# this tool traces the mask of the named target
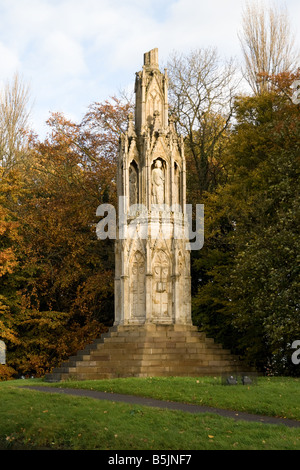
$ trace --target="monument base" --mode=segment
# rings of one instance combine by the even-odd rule
[[[221,375],[225,373],[239,373],[249,371],[249,367],[245,367],[236,356],[232,355],[230,351],[222,348],[221,344],[216,344],[213,339],[207,337],[205,333],[199,332],[196,326],[186,325],[164,325],[147,324],[143,326],[121,325],[112,327],[98,339],[57,368],[45,376],[45,382],[58,382],[68,380],[90,380],[126,377],[173,376],[194,376]]]

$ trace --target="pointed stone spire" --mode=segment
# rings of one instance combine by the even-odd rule
[[[135,92],[136,94],[136,105],[135,122],[137,134],[147,134],[147,129],[154,130],[155,122],[155,117],[159,112],[160,120],[160,126],[163,131],[167,129],[168,125],[168,78],[166,73],[161,73],[159,69],[158,58],[158,49],[156,48],[144,54],[144,65],[142,70],[136,74]]]

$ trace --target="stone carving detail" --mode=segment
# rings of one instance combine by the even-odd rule
[[[178,254],[178,272],[181,276],[183,274],[185,266],[184,261],[184,259],[181,251],[179,251]]]
[[[154,114],[154,113],[158,112],[161,106],[160,99],[159,95],[155,89],[150,93],[149,92],[148,109],[148,116],[152,117],[151,118],[152,121]]]
[[[152,203],[155,204],[161,205],[165,203],[165,178],[161,160],[159,160],[159,159],[155,161],[154,167],[152,171]]]
[[[144,67],[136,74],[135,89],[136,102],[134,116],[129,114],[127,130],[120,140],[117,177],[117,195],[122,197],[119,212],[115,256],[115,325],[184,324],[191,324],[190,273],[190,261],[185,229],[186,201],[186,160],[184,154],[183,138],[178,135],[175,128],[175,120],[168,116],[168,78],[167,71],[161,72],[158,65],[158,50],[154,49],[144,54]]]
[[[174,168],[174,190],[175,194],[174,201],[175,204],[180,204],[180,171],[177,163],[175,161]]]
[[[137,204],[138,202],[138,175],[137,168],[132,164],[131,163],[129,170],[129,199],[130,205]]]
[[[170,309],[168,308],[169,298],[169,289],[170,267],[169,258],[166,253],[162,250],[158,250],[155,254],[153,260],[153,291],[152,289],[153,315],[154,317],[161,318],[168,317],[170,313]]]
[[[131,269],[130,284],[131,300],[130,298],[131,308],[131,317],[137,319],[145,317],[145,261],[143,256],[138,250],[132,258]]]

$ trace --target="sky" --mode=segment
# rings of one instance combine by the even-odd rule
[[[0,88],[17,73],[30,88],[31,110],[31,127],[42,139],[47,131],[46,121],[52,112],[62,112],[67,118],[80,122],[91,103],[103,101],[123,90],[133,91],[135,75],[143,66],[143,53],[158,47],[161,69],[173,51],[187,53],[194,49],[210,47],[216,47],[221,58],[235,58],[241,61],[241,51],[238,34],[241,29],[241,18],[245,0],[0,0]],[[297,44],[300,45],[300,37],[298,29],[300,17],[300,0],[277,0],[278,5],[286,5]],[[268,4],[268,0],[260,0],[264,4]]]

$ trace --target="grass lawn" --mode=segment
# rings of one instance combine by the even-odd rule
[[[49,449],[94,450],[183,450],[300,450],[300,429],[260,423],[238,421],[209,414],[193,414],[112,402],[94,400],[90,398],[42,393],[32,390],[20,389],[19,385],[51,385],[38,379],[0,382],[0,449]],[[256,385],[246,386],[223,386],[218,378],[197,378],[135,378],[79,382],[65,382],[54,386],[85,388],[110,392],[124,393],[182,402],[202,404],[223,408],[295,419],[300,420],[300,402],[299,397],[300,379],[288,378],[259,378]]]

